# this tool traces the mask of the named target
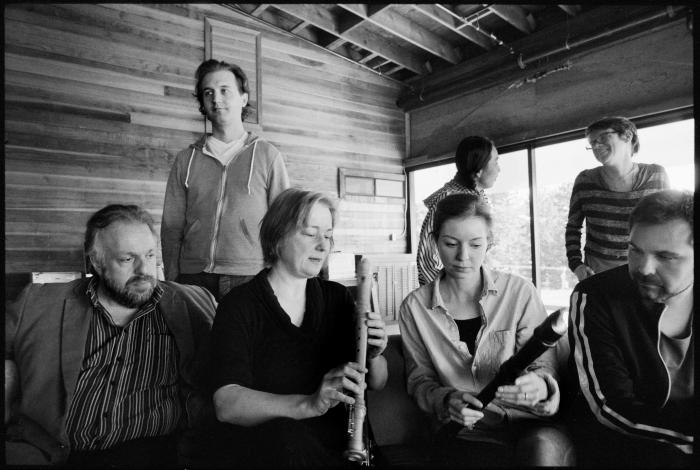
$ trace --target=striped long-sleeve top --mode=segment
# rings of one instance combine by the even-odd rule
[[[592,268],[594,272],[599,272],[627,263],[627,257],[629,230],[628,221],[631,211],[643,196],[669,187],[668,175],[661,165],[638,163],[639,169],[632,189],[627,192],[618,192],[610,190],[604,180],[601,172],[602,166],[582,171],[575,180],[571,195],[568,219],[565,236],[566,253],[569,267],[572,271],[584,263],[581,247],[582,225],[586,221],[585,264]]]

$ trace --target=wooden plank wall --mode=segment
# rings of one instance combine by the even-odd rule
[[[176,153],[194,141],[205,128],[192,94],[194,70],[204,57],[204,16],[262,31],[263,126],[251,129],[276,145],[285,156],[292,184],[337,196],[339,167],[401,173],[404,154],[404,113],[395,106],[399,85],[295,38],[283,34],[216,4],[129,4],[9,4],[5,9],[5,266],[7,273],[38,271],[82,271],[82,240],[85,222],[91,213],[109,203],[135,203],[146,207],[159,224],[167,176]],[[406,201],[355,198],[341,202],[342,217],[336,233],[337,247],[345,251],[361,253],[406,252],[403,216]]]

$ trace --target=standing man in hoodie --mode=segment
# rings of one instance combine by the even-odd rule
[[[244,129],[243,120],[249,111],[249,81],[240,67],[210,58],[201,64],[196,71],[196,93],[200,112],[212,123],[212,131],[178,154],[169,176],[165,196],[161,234],[165,279],[205,287],[219,300],[233,287],[249,280],[263,268],[263,258],[259,240],[259,223],[271,203],[280,192],[289,187],[289,180],[282,155],[274,146]]]

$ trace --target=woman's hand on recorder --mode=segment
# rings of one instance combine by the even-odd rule
[[[363,377],[368,370],[355,362],[350,362],[330,370],[324,375],[321,383],[315,393],[309,396],[309,405],[313,415],[317,416],[325,414],[329,409],[335,406],[340,402],[352,405],[355,401],[354,396],[364,393],[366,386],[364,382]]]

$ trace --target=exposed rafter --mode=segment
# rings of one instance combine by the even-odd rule
[[[260,14],[270,6],[270,4],[260,4],[253,10],[252,10],[250,14],[254,16],[258,16]]]
[[[322,5],[310,4],[275,4],[275,7],[312,25],[336,36],[343,40],[375,53],[418,74],[424,73],[421,59],[408,52],[403,48],[393,43],[388,42],[377,34],[367,30],[359,31],[353,28],[343,32],[340,27],[338,18]]]
[[[360,4],[337,4],[342,8],[352,13],[358,17],[420,48],[453,64],[459,63],[461,58],[453,46],[438,35],[390,9],[386,5]]]
[[[526,13],[524,9],[517,5],[503,5],[500,4],[496,5],[490,5],[490,9],[498,16],[524,33],[529,34],[533,32],[536,26],[534,18],[531,14]]]
[[[309,23],[305,21],[302,21],[299,23],[290,30],[291,33],[296,34],[297,34],[302,30],[309,26]]]
[[[378,55],[375,53],[371,52],[371,53],[367,55],[358,61],[359,63],[364,64],[375,58]]]
[[[569,15],[571,16],[575,16],[581,11],[581,7],[582,6],[578,5],[559,4],[558,7],[564,11]]]
[[[412,7],[417,11],[449,29],[455,33],[465,38],[484,49],[489,50],[495,46],[494,41],[471,25],[465,23],[461,17],[450,9],[438,4],[413,4]]]
[[[639,9],[583,4],[503,4],[496,2],[483,4],[435,3],[402,4],[372,3],[306,4],[296,3],[264,4],[222,4],[239,11],[253,19],[272,26],[382,75],[394,75],[410,87],[419,82],[423,91],[425,80],[435,80],[435,88],[440,90],[440,83],[451,80],[452,75],[461,75],[462,66],[467,63],[484,70],[503,62],[513,61],[521,69],[543,57],[548,57],[561,49],[568,50],[576,44],[576,36],[570,32],[570,23],[593,11],[601,11],[599,30],[607,24],[606,11],[616,14]],[[534,44],[524,40],[554,26],[559,27],[561,37],[546,38],[539,35],[540,40]],[[670,17],[674,14],[674,7],[666,5]],[[550,40],[558,42],[550,47],[543,47]],[[421,97],[429,95],[421,90]]]

